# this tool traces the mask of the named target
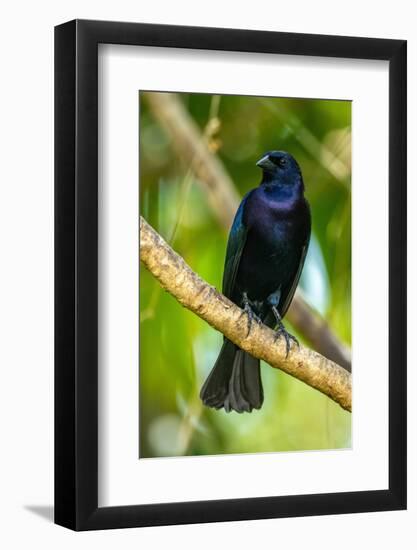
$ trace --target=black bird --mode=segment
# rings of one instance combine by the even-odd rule
[[[260,185],[246,194],[237,211],[228,239],[223,279],[223,294],[248,313],[248,333],[253,321],[262,322],[276,330],[277,337],[285,337],[288,356],[291,340],[298,343],[285,329],[282,320],[290,305],[300,277],[308,247],[311,229],[310,207],[304,196],[304,183],[299,165],[289,153],[281,151],[270,151],[257,162],[263,173]],[[261,408],[263,401],[263,391],[260,373],[260,361],[242,350],[225,338],[219,356],[200,393],[204,405],[218,409],[223,407],[227,411],[247,412]]]

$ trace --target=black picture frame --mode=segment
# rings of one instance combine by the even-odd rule
[[[186,27],[97,21],[75,20],[55,27],[55,523],[76,530],[84,530],[331,514],[406,509],[406,111],[406,40],[395,40],[225,29]],[[105,43],[213,50],[380,60],[389,60],[389,404],[389,488],[385,490],[238,499],[110,507],[98,507],[98,353],[97,346],[98,324],[98,75],[98,44]]]

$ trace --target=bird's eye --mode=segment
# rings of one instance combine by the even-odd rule
[[[286,159],[283,157],[270,157],[270,159],[276,166],[280,167],[284,167],[287,163]]]

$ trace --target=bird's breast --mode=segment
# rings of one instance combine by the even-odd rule
[[[280,250],[288,244],[295,244],[300,238],[304,238],[306,230],[309,230],[309,211],[308,206],[303,196],[288,197],[282,200],[276,200],[272,198],[264,193],[258,193],[247,207],[245,224],[254,237],[258,239],[260,245],[265,245],[268,249],[275,249]]]
[[[262,299],[278,289],[280,285],[285,285],[297,269],[300,258],[300,252],[308,239],[310,230],[310,217],[308,205],[303,197],[292,203],[287,202],[283,204],[275,201],[267,200],[262,197],[253,201],[247,210],[245,223],[247,224],[248,232],[247,239],[240,264],[237,282],[240,288],[255,299]]]

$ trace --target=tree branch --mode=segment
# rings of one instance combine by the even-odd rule
[[[254,323],[248,336],[248,319],[246,313],[198,276],[177,253],[173,251],[158,233],[141,217],[140,222],[140,259],[151,273],[157,278],[161,285],[185,307],[195,313],[241,348],[256,357],[265,361],[275,368],[280,369],[325,394],[346,410],[351,411],[351,375],[343,368],[308,348],[293,346],[287,358],[285,343],[282,338],[276,341],[274,331],[262,324]]]
[[[300,330],[304,337],[312,347],[322,353],[328,358],[334,361],[349,372],[351,372],[351,352],[349,348],[341,343],[329,327],[326,321],[318,314],[313,309],[302,297],[301,291],[297,290],[296,299],[293,299],[289,310],[286,315],[289,319],[293,326]]]
[[[190,165],[197,178],[198,182],[207,194],[208,201],[219,222],[225,230],[229,231],[235,214],[239,205],[240,199],[233,182],[217,156],[210,151],[197,126],[175,94],[171,93],[162,93],[144,92],[143,94],[154,116],[172,139],[172,145],[178,156]],[[349,348],[342,344],[330,329],[327,324],[307,303],[298,290],[286,315],[290,322],[304,338],[326,357],[336,362],[350,372],[351,368],[351,356]]]

